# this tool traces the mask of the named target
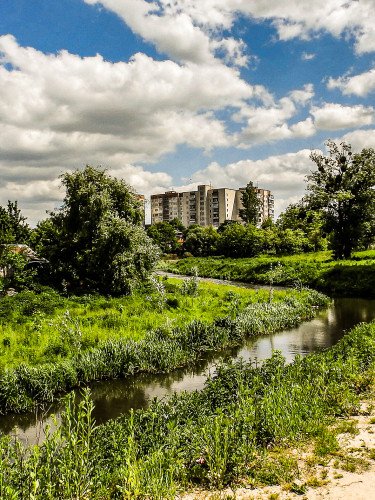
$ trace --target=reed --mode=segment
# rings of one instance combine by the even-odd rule
[[[84,351],[78,350],[74,357],[53,363],[47,363],[34,366],[23,364],[12,370],[6,369],[0,374],[0,413],[21,412],[32,409],[36,404],[52,402],[59,393],[66,392],[77,386],[97,380],[121,378],[143,372],[154,373],[164,373],[193,363],[205,353],[230,346],[239,345],[245,338],[273,332],[296,325],[305,319],[315,316],[317,308],[327,306],[328,298],[317,292],[310,290],[303,290],[286,293],[283,300],[273,303],[261,302],[249,303],[234,319],[232,314],[218,319],[211,325],[195,319],[186,325],[173,328],[158,328],[146,334],[142,340],[135,342],[126,338],[106,341],[97,347],[89,348]]]

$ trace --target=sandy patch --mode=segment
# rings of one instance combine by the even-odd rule
[[[340,450],[336,457],[331,458],[327,464],[314,467],[314,473],[320,481],[320,485],[307,487],[305,493],[297,494],[280,486],[276,486],[253,489],[249,488],[227,489],[221,492],[196,491],[184,494],[178,497],[179,500],[274,500],[300,499],[317,500],[325,499],[334,500],[375,500],[375,412],[372,406],[367,402],[363,402],[361,406],[361,415],[352,417],[344,421],[349,424],[353,422],[359,434],[344,433],[339,435]],[[311,481],[311,467],[304,467],[304,456],[300,463],[301,481],[296,481],[297,485],[302,485],[308,481],[307,470]]]

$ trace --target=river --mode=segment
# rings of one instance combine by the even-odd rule
[[[215,373],[215,367],[219,361],[239,358],[259,362],[271,356],[274,350],[279,350],[289,363],[297,355],[305,355],[334,345],[343,335],[347,331],[360,322],[368,322],[375,319],[375,300],[336,298],[328,309],[319,312],[313,320],[302,323],[299,327],[282,331],[278,333],[249,340],[239,348],[223,350],[205,358],[193,367],[173,371],[172,373],[159,375],[141,375],[123,380],[97,382],[90,385],[95,406],[94,417],[99,424],[127,412],[132,408],[146,408],[152,399],[167,397],[175,392],[201,390],[206,380]],[[22,441],[32,444],[42,441],[44,434],[44,428],[47,423],[53,426],[51,414],[56,414],[57,422],[62,408],[61,401],[56,404],[32,414],[8,415],[0,417],[0,432],[16,434]]]

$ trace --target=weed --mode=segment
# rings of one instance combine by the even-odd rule
[[[358,424],[356,421],[352,420],[346,420],[339,422],[337,426],[336,424],[335,431],[339,434],[347,433],[354,436],[359,434]]]

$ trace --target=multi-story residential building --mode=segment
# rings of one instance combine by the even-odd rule
[[[170,221],[177,218],[187,227],[193,224],[198,224],[202,226],[206,226],[211,225],[218,228],[225,220],[230,220],[242,222],[240,215],[240,209],[243,208],[242,201],[242,193],[245,188],[236,189],[222,188],[215,189],[208,185],[199,185],[196,191],[185,192],[179,193],[175,191],[171,191],[151,196],[151,224],[164,221]],[[274,215],[273,196],[271,191],[257,188],[256,187],[257,195],[261,202],[258,217],[258,225],[268,218],[273,219]]]
[[[145,206],[146,202],[145,197],[144,195],[135,193],[134,195],[136,200],[139,202],[139,206],[143,217],[143,226],[145,223]]]

